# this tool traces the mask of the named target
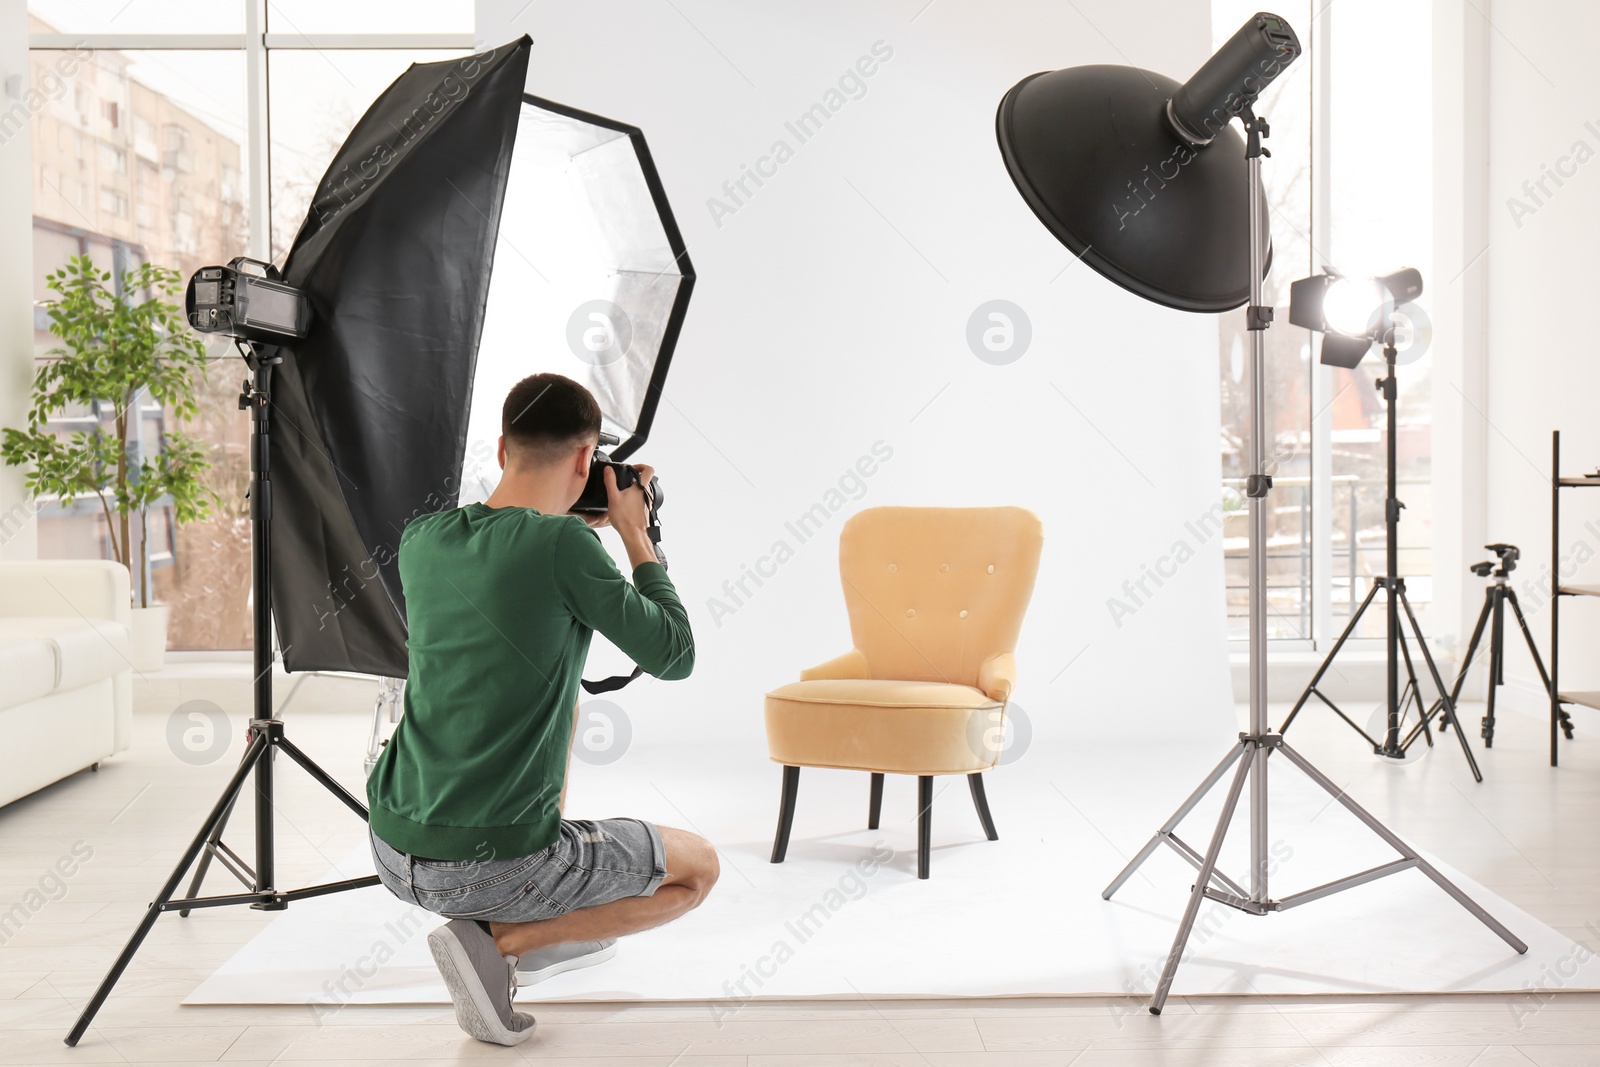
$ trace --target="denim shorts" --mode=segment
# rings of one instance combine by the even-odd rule
[[[396,850],[369,830],[376,870],[382,884],[399,898],[443,917],[505,922],[534,921],[555,918],[575,909],[593,907],[627,897],[652,895],[666,876],[664,847],[657,826],[639,819],[621,818],[596,821],[562,820],[557,840],[539,853],[516,858],[446,861],[418,858]]]

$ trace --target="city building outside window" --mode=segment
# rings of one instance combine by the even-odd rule
[[[264,33],[246,34],[245,1],[180,1],[125,9],[60,0],[30,0],[31,84],[59,84],[50,105],[31,118],[35,187],[33,245],[36,302],[51,297],[43,279],[74,255],[89,255],[99,268],[116,272],[149,261],[189,274],[200,266],[248,254],[281,261],[331,154],[366,107],[411,62],[448,58],[472,50],[471,0],[398,3],[383,33],[408,35],[401,50],[363,25],[349,25],[340,4],[283,2],[267,4]],[[176,527],[168,508],[156,507],[147,530],[148,580],[157,600],[171,607],[170,646],[175,649],[244,649],[251,643],[247,423],[236,404],[242,368],[230,344],[210,345],[212,362],[198,415],[182,427],[156,405],[141,408],[137,448],[147,456],[160,448],[164,431],[180,428],[206,443],[212,467],[207,480],[221,502],[211,519]],[[69,507],[45,500],[37,524],[41,558],[98,558],[107,555],[105,520],[97,501],[80,501]],[[272,72],[267,116],[251,116],[245,103],[255,56]],[[94,410],[65,411],[53,427],[63,434],[95,425]],[[35,312],[35,356],[45,359],[53,341],[42,309]],[[93,35],[96,48],[78,47],[77,35]],[[263,190],[260,204],[250,202],[251,187]],[[218,47],[231,34],[238,45]]]

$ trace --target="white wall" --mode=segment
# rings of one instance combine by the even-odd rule
[[[535,93],[643,127],[700,276],[657,427],[641,458],[659,465],[671,496],[664,514],[673,569],[698,631],[701,666],[686,684],[642,683],[620,695],[639,742],[726,741],[761,747],[761,693],[849,646],[836,563],[837,528],[851,511],[880,504],[1025,504],[1045,519],[1047,549],[1020,656],[1024,676],[1017,694],[1039,740],[1137,732],[1225,741],[1233,726],[1222,615],[1220,542],[1213,537],[1132,616],[1114,623],[1106,601],[1190,535],[1184,526],[1218,501],[1216,321],[1143,303],[1080,265],[1042,229],[1012,187],[994,145],[994,109],[1006,89],[1029,72],[1091,62],[1129,62],[1185,77],[1210,53],[1207,5],[1181,0],[1132,5],[1106,0],[979,5],[952,3],[543,3],[479,0],[479,34],[486,45],[528,32],[535,40],[528,87]],[[879,440],[894,453],[831,525],[717,622],[708,603],[761,556]],[[1008,367],[980,362],[964,339],[970,313],[995,297],[1019,304],[1032,320],[1032,347]],[[783,124],[812,106],[878,41],[894,53],[812,140],[798,146]],[[782,137],[796,152],[732,214],[716,219],[707,202]]]
[[[6,251],[0,258],[0,426],[18,427],[24,424],[33,370],[32,296],[33,292],[31,209],[32,202],[31,135],[30,81],[27,48],[26,0],[0,0],[0,206],[0,248]],[[19,470],[0,465],[0,558],[32,558],[37,548],[32,504]]]
[[[1596,249],[1600,247],[1600,66],[1594,62],[1594,43],[1600,39],[1600,7],[1577,0],[1502,0],[1478,6],[1492,26],[1477,29],[1487,40],[1487,252],[1468,275],[1487,269],[1487,372],[1482,427],[1487,457],[1487,538],[1514,542],[1524,549],[1524,567],[1514,575],[1543,653],[1548,653],[1547,580],[1550,557],[1550,432],[1563,430],[1564,474],[1576,474],[1600,467],[1600,360],[1594,336]],[[1592,651],[1600,640],[1600,602],[1568,598],[1563,601],[1563,688],[1600,688],[1600,675]],[[1581,490],[1565,494],[1561,553],[1575,561],[1600,556],[1600,495]],[[1525,652],[1514,645],[1507,662],[1508,674],[1531,689],[1538,681]],[[1462,605],[1471,613],[1481,606],[1481,587],[1473,580]],[[1579,580],[1600,581],[1600,562],[1578,567]],[[1591,712],[1576,711],[1579,726],[1599,727]],[[1546,175],[1557,168],[1569,172],[1557,182]]]
[[[1434,278],[1424,279],[1433,320],[1433,538],[1433,652],[1459,664],[1483,600],[1480,580],[1466,574],[1466,566],[1483,558],[1487,532],[1487,382],[1489,259],[1485,253],[1489,228],[1487,62],[1490,27],[1468,4],[1434,3],[1433,80],[1434,137],[1433,194]]]

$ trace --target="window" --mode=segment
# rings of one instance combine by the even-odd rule
[[[119,148],[102,142],[99,151],[100,166],[104,170],[114,174],[125,174],[127,170],[127,159],[126,152]]]
[[[136,155],[143,159],[154,161],[158,159],[157,136],[155,124],[148,118],[143,115],[136,115],[133,120],[133,145]]]
[[[1425,315],[1429,288],[1447,284],[1431,274],[1432,214],[1394,198],[1394,176],[1402,173],[1409,188],[1432,188],[1431,137],[1432,4],[1342,0],[1330,8],[1330,49],[1337,58],[1330,71],[1327,181],[1334,192],[1328,219],[1328,261],[1347,274],[1371,276],[1405,266],[1420,268],[1425,279],[1420,311]],[[1341,629],[1385,565],[1386,413],[1372,383],[1383,374],[1383,362],[1376,351],[1354,370],[1332,370],[1330,460],[1333,484],[1331,613]],[[1433,596],[1431,537],[1432,359],[1420,346],[1398,354],[1398,496],[1405,505],[1399,525],[1399,565],[1411,603],[1427,634]],[[1393,102],[1399,98],[1422,120],[1408,123],[1405,137],[1390,136]],[[1384,633],[1384,612],[1368,610],[1355,636],[1378,637]]]
[[[301,50],[273,50],[269,58],[269,127],[272,132],[272,192],[274,208],[271,255],[275,262],[282,262],[298,230],[329,161],[369,103],[393,81],[396,74],[415,62],[426,62],[465,54],[465,50],[435,51],[411,51],[313,52]]]
[[[47,298],[42,278],[72,255],[89,254],[103,270],[150,260],[188,274],[200,266],[245,254],[279,259],[300,222],[315,181],[355,120],[408,63],[460,55],[472,46],[473,3],[467,0],[401,6],[380,30],[427,35],[431,48],[400,52],[361,47],[372,21],[324,0],[275,0],[266,7],[272,38],[245,35],[244,0],[177,0],[129,5],[125,0],[28,0],[34,34],[32,80],[63,55],[74,34],[94,34],[103,48],[79,65],[51,120],[32,123],[38,182],[61,191],[40,195],[35,207],[34,256],[38,298]],[[217,343],[198,415],[182,427],[167,411],[148,410],[140,421],[139,454],[160,448],[163,430],[183,429],[204,444],[212,464],[207,480],[223,503],[210,520],[176,526],[167,507],[156,507],[146,532],[148,588],[171,609],[170,644],[175,649],[242,649],[251,644],[248,488],[248,423],[235,404],[240,371],[230,345]],[[70,509],[47,503],[39,517],[40,555],[47,557],[101,556],[105,551],[104,521],[97,503],[81,501]],[[264,55],[273,72],[268,96],[272,141],[247,118],[248,56]],[[215,37],[195,39],[186,34],[239,34],[238,48],[217,51]],[[50,348],[47,318],[35,314],[37,350]],[[248,202],[252,183],[278,198],[274,204]],[[266,232],[269,217],[286,235]]]
[[[1394,173],[1404,173],[1422,189],[1431,181],[1430,123],[1408,123],[1405,137],[1393,137],[1392,105],[1398,98],[1426,117],[1431,99],[1432,3],[1395,4],[1378,0],[1340,0],[1339,4],[1297,2],[1279,10],[1298,31],[1304,55],[1269,88],[1258,110],[1272,122],[1271,157],[1263,166],[1275,253],[1265,299],[1279,308],[1274,327],[1266,332],[1267,454],[1275,483],[1268,511],[1268,636],[1327,649],[1384,569],[1385,410],[1372,384],[1384,371],[1376,352],[1352,371],[1321,367],[1312,335],[1287,323],[1288,283],[1329,266],[1348,274],[1371,275],[1413,265],[1425,274],[1424,318],[1432,238],[1430,212],[1409,210],[1392,196]],[[1400,570],[1425,629],[1431,600],[1431,360],[1421,346],[1400,355],[1399,490],[1406,507],[1400,526]],[[1220,316],[1223,423],[1224,506],[1230,507],[1225,551],[1231,636],[1247,636],[1246,528],[1240,491],[1247,410],[1247,338],[1239,314]],[[1219,45],[1258,9],[1254,3],[1212,0],[1214,43]],[[1354,639],[1381,636],[1385,613],[1369,610]]]
[[[1263,448],[1274,483],[1267,516],[1268,632],[1270,638],[1311,640],[1314,581],[1312,569],[1312,420],[1309,338],[1305,331],[1290,326],[1283,311],[1264,336],[1267,438]],[[1262,176],[1271,212],[1272,262],[1263,297],[1267,304],[1287,305],[1289,283],[1309,272],[1311,264],[1311,62],[1304,56],[1272,82],[1256,109],[1270,123],[1269,158],[1263,161]],[[1248,470],[1249,362],[1251,339],[1241,311],[1219,316],[1220,347],[1225,574],[1230,636],[1247,637],[1249,592],[1247,514],[1243,489]],[[1213,0],[1214,44],[1222,44],[1260,7],[1246,0]],[[1291,2],[1276,9],[1297,31],[1306,47],[1312,14],[1310,2]]]
[[[100,191],[100,198],[99,205],[102,212],[118,218],[125,218],[128,214],[128,200],[126,195],[119,190],[103,186]]]

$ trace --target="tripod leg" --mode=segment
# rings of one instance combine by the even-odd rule
[[[1129,863],[1102,893],[1102,899],[1109,900],[1161,844],[1165,836],[1173,832],[1176,828],[1244,752],[1244,746],[1240,744],[1234,746],[1225,757]]]
[[[1482,721],[1481,733],[1486,749],[1492,748],[1496,719],[1496,693],[1504,681],[1504,602],[1502,596],[1495,596],[1493,614],[1489,676],[1489,686],[1487,696],[1486,713]]]
[[[1419,713],[1419,721],[1399,747],[1402,756],[1420,731],[1426,736],[1428,745],[1432,747],[1432,734],[1427,732],[1429,715],[1442,709],[1442,703],[1436,704],[1431,708],[1425,708],[1408,643],[1403,630],[1397,633],[1397,645],[1401,653],[1407,679],[1398,705],[1400,712],[1398,721],[1403,722],[1408,715],[1410,703],[1415,700]]]
[[[205,845],[215,827],[223,820],[236,801],[246,777],[268,749],[268,739],[259,733],[253,740],[221,796],[152,903],[132,936],[97,989],[65,1040],[67,1046],[76,1046],[155,923],[167,901],[171,899],[184,874]]]
[[[1514,589],[1508,587],[1505,594],[1521,630],[1547,695],[1550,696],[1551,684],[1549,676],[1539,654],[1530,629],[1522,612]],[[1570,716],[1565,709],[1560,708],[1560,725],[1567,739],[1571,740],[1573,736],[1573,727]]]
[[[216,848],[225,830],[235,804],[231,802],[207,838],[207,842],[200,856],[192,879],[186,893],[187,898],[197,896],[209,867]],[[182,909],[178,913],[181,918],[188,918],[191,909]]]
[[[1528,946],[1508,929],[1445,877],[1400,838],[1351,798],[1336,784],[1306,759],[1285,743],[1279,743],[1279,749],[1286,758],[1389,845],[1405,857],[1414,861],[1418,869],[1517,952],[1525,954]]]
[[[1400,704],[1402,722],[1409,714],[1409,705],[1414,699],[1420,718],[1400,743],[1398,758],[1403,757],[1419,736],[1424,738],[1430,749],[1435,745],[1429,725],[1434,716],[1440,716],[1442,721],[1448,719],[1444,710],[1446,706],[1443,696],[1431,706],[1425,706],[1421,694],[1421,689],[1410,653],[1409,644],[1402,629],[1397,634],[1397,646],[1400,650],[1408,680]]]
[[[1459,727],[1459,719],[1441,676],[1428,648],[1408,599],[1402,590],[1399,595],[1399,601],[1404,610],[1434,684],[1445,706],[1445,710],[1457,724],[1456,734],[1465,758],[1476,782],[1481,783],[1483,778],[1472,752],[1464,731]]]
[[[1459,671],[1451,690],[1451,707],[1454,708],[1474,660],[1483,634],[1492,612],[1493,586],[1486,590],[1485,602],[1481,610]],[[1448,718],[1441,718],[1440,728],[1442,732],[1449,723]]]
[[[1362,616],[1374,598],[1380,586],[1376,581],[1359,607],[1353,612],[1347,625],[1289,714],[1279,728],[1278,733],[1286,732],[1319,683],[1358,624]]]
[[[278,746],[309,774],[314,779],[365,821],[369,818],[368,808],[285,737],[279,736]]]
[[[1230,787],[1215,830],[1200,868],[1171,950],[1149,1007],[1151,1014],[1159,1015],[1165,1004],[1185,947],[1207,889],[1244,786],[1255,765],[1253,750],[1247,758],[1242,759]],[[1247,746],[1240,745],[1241,753]],[[1253,743],[1248,748],[1258,747]]]

